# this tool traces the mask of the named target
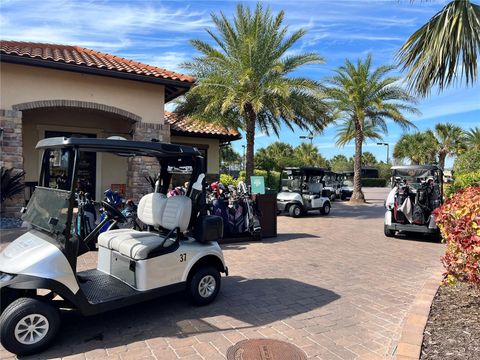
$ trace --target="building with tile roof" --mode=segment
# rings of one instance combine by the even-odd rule
[[[198,124],[191,120],[181,119],[171,113],[165,114],[165,104],[188,91],[194,84],[195,79],[183,74],[105,53],[77,46],[13,41],[0,41],[0,124],[2,135],[0,165],[25,170],[26,194],[13,200],[3,208],[12,213],[29,198],[29,192],[35,187],[39,170],[39,155],[35,149],[36,143],[42,138],[54,136],[76,136],[99,137],[119,136],[140,140],[158,139],[165,142],[176,142],[198,146],[207,158],[206,172],[211,177],[218,177],[220,144],[241,138],[238,132],[212,125]],[[125,191],[126,195],[137,198],[149,189],[144,177],[158,171],[152,163],[136,164],[125,158],[119,158],[108,154],[84,155],[82,174],[91,181],[92,193],[100,200],[105,189],[113,186]]]

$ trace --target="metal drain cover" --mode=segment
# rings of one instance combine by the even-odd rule
[[[306,356],[304,352],[294,345],[283,341],[268,339],[246,339],[248,340],[243,340],[234,345],[227,350],[227,359],[230,360],[306,360]]]

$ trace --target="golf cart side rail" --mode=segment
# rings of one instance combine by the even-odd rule
[[[172,144],[153,141],[142,141],[122,140],[110,139],[88,138],[78,138],[54,137],[40,140],[37,144],[36,149],[49,149],[71,147],[77,147],[84,151],[99,152],[108,152],[131,155],[162,157],[179,156],[202,156],[198,149],[192,146]]]

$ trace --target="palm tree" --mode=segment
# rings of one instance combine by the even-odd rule
[[[461,151],[465,149],[465,133],[461,127],[448,123],[442,124],[440,123],[435,126],[435,132],[434,134],[437,141],[436,154],[437,152],[439,167],[442,169],[444,169],[446,157],[451,156],[458,155]]]
[[[375,166],[378,162],[375,156],[370,152],[363,152],[362,157],[362,165],[365,166]]]
[[[414,33],[410,37],[400,49],[396,57],[404,69],[408,70],[406,77],[409,87],[422,97],[429,94],[433,86],[438,86],[440,91],[457,81],[460,77],[465,79],[467,85],[475,83],[477,76],[477,56],[480,51],[480,6],[475,4],[468,0],[454,0],[449,3],[424,25]]]
[[[355,126],[354,122],[351,118],[349,121],[344,121],[337,129],[335,137],[337,139],[336,144],[338,146],[343,147],[355,139]],[[371,122],[367,120],[364,125],[363,129],[363,133],[364,139],[369,139],[374,141],[382,140],[382,133],[387,133],[387,128],[381,128],[381,125],[385,124],[376,124]]]
[[[249,183],[254,167],[254,153],[255,131],[257,129],[268,135],[272,132],[278,136],[281,123],[292,129],[296,126],[302,129],[310,129],[321,132],[331,120],[330,109],[323,99],[322,88],[319,82],[290,75],[294,71],[306,64],[323,63],[323,58],[315,53],[288,55],[288,51],[307,32],[302,29],[289,33],[289,29],[282,25],[284,17],[283,10],[274,16],[268,7],[265,11],[259,2],[253,12],[239,3],[233,20],[229,21],[223,13],[219,15],[212,14],[212,19],[217,31],[206,30],[213,41],[213,45],[201,40],[193,40],[191,43],[200,54],[184,66],[197,79],[196,86],[187,93],[184,100],[178,107],[180,113],[205,122],[214,122],[230,128],[240,128],[246,132],[246,178]]]
[[[475,127],[466,132],[465,143],[466,145],[469,149],[474,148],[478,150],[480,150],[480,127]]]
[[[315,145],[308,143],[302,143],[294,149],[294,155],[302,166],[326,166],[326,159],[322,157],[318,150],[318,149]]]
[[[419,112],[412,105],[416,101],[405,90],[395,84],[399,78],[387,75],[393,70],[393,66],[381,66],[372,70],[372,59],[370,54],[363,62],[360,58],[355,65],[349,60],[335,71],[336,75],[327,80],[330,85],[327,93],[333,105],[337,110],[339,119],[345,124],[353,123],[355,144],[354,179],[354,191],[350,201],[357,202],[365,202],[364,195],[361,188],[361,172],[362,146],[365,138],[364,129],[379,128],[386,132],[387,128],[386,120],[392,120],[404,128],[414,125],[404,117],[403,112],[415,113]]]
[[[435,162],[438,143],[432,131],[429,130],[424,132],[418,132],[411,134],[406,134],[402,135],[395,145],[393,154],[394,158],[402,161],[408,159],[412,165],[429,164]]]
[[[270,170],[280,171],[284,166],[294,165],[293,156],[294,158],[294,150],[292,146],[284,142],[276,141],[271,144],[265,148],[261,148],[256,151],[255,156],[255,164],[257,168],[269,171]]]

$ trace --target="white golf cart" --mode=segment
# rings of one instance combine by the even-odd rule
[[[443,201],[443,173],[441,169],[435,165],[414,165],[410,166],[392,166],[392,188],[385,202],[386,211],[384,222],[384,234],[388,237],[393,237],[398,232],[408,232],[428,234],[440,239],[440,233],[432,213],[434,209],[440,206]]]
[[[277,208],[280,213],[285,212],[294,217],[298,217],[312,210],[319,210],[322,215],[329,215],[331,208],[331,203],[330,201],[331,191],[324,189],[324,183],[325,169],[313,167],[289,167],[282,170],[281,177],[281,187],[280,191],[277,195]]]
[[[325,185],[324,190],[330,191],[330,201],[334,201],[338,198],[340,198],[340,191],[342,184],[342,178],[341,174],[338,174],[329,170],[328,169],[325,173],[325,179],[324,177]]]
[[[138,303],[166,294],[185,290],[195,304],[204,305],[214,300],[220,289],[220,273],[229,274],[217,241],[223,234],[222,218],[205,214],[204,160],[196,148],[155,142],[83,138],[50,138],[39,141],[36,148],[44,151],[39,183],[23,215],[23,219],[31,224],[32,229],[12,242],[0,255],[0,293],[1,297],[0,338],[2,344],[8,351],[21,355],[36,353],[44,349],[54,341],[60,326],[60,308],[75,309],[84,315],[92,315]],[[79,241],[74,230],[75,185],[78,177],[80,155],[81,151],[104,152],[128,157],[139,156],[155,157],[159,162],[161,170],[155,191],[142,197],[138,206],[138,217],[148,228],[148,232],[129,229],[110,230],[98,236],[98,264],[96,269],[77,272],[77,257],[79,253]],[[192,171],[186,196],[166,196],[172,175],[170,169],[189,166]],[[58,159],[68,177],[66,190],[51,188],[53,159]],[[119,210],[103,202],[105,208],[113,219],[123,216]]]

